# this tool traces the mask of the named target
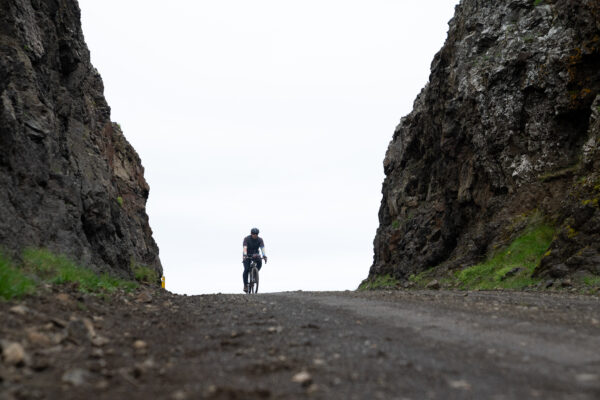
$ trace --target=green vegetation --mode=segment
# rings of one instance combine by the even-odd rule
[[[391,225],[392,225],[392,228],[396,230],[399,229],[400,225],[400,223],[398,219],[397,219],[393,221]]]
[[[63,255],[57,255],[45,249],[38,249],[28,248],[23,253],[20,268],[14,266],[9,259],[0,254],[0,298],[8,299],[34,293],[37,285],[41,283],[47,283],[59,285],[66,284],[74,284],[80,292],[95,293],[101,294],[113,292],[118,289],[130,291],[139,286],[136,282],[119,279],[106,273],[98,275],[91,270],[78,265]]]
[[[93,293],[103,291],[111,292],[117,289],[131,290],[137,287],[137,283],[116,278],[106,273],[99,275],[95,273],[91,270],[77,265],[66,257],[62,255],[57,255],[45,249],[26,249],[23,254],[23,261],[25,270],[51,283],[60,284],[72,283],[76,284],[80,291]]]
[[[571,175],[578,171],[580,167],[579,163],[576,164],[557,171],[551,172],[544,174],[538,176],[538,179],[542,182],[546,182],[566,177]]]
[[[577,275],[572,278],[574,278],[575,286],[578,287],[580,293],[585,294],[596,294],[600,293],[600,276],[592,274],[588,272],[584,272],[583,275]]]
[[[159,279],[158,275],[156,271],[146,266],[142,265],[137,265],[132,262],[132,269],[134,273],[135,280],[144,283],[152,284],[156,285]]]
[[[420,288],[424,288],[431,282],[435,279],[439,282],[442,287],[450,287],[455,285],[455,280],[454,276],[445,276],[441,277],[436,275],[438,272],[435,267],[421,272],[417,274],[413,274],[409,276],[409,281],[415,284],[416,287]]]
[[[543,4],[544,0],[534,0],[534,6],[538,6],[542,4]]]
[[[117,198],[117,202],[122,208],[123,206],[123,198],[120,196],[118,196]]]
[[[399,281],[390,275],[377,276],[372,280],[366,280],[361,283],[358,290],[364,290],[387,289],[394,289],[398,287]]]
[[[7,258],[0,254],[0,298],[8,300],[16,297],[20,297],[26,294],[30,294],[34,291],[35,285],[34,281],[23,273],[22,271],[14,267],[10,261]]]
[[[534,270],[549,247],[555,232],[555,228],[544,223],[539,223],[528,228],[507,247],[495,253],[490,259],[485,262],[457,272],[456,277],[461,288],[466,289],[521,289],[535,284],[540,281],[531,276]]]
[[[600,287],[600,276],[587,276],[582,279],[585,284],[589,286]]]
[[[450,270],[443,272],[438,268],[432,268],[410,276],[408,280],[418,288],[424,288],[434,279],[440,283],[441,287],[452,288],[459,288],[465,290],[516,289],[522,289],[539,283],[541,279],[533,278],[532,274],[543,257],[549,254],[548,249],[557,229],[548,223],[537,209],[532,211],[516,216],[507,227],[509,232],[520,233],[517,237],[511,240],[507,236],[505,245],[494,245],[491,256],[485,262],[457,271]]]
[[[579,234],[567,224],[558,228],[553,225],[537,210],[532,211],[516,216],[507,227],[509,232],[504,239],[504,245],[495,245],[490,257],[485,261],[458,271],[448,270],[436,267],[412,275],[407,279],[411,282],[407,287],[424,288],[435,279],[444,288],[456,288],[464,290],[491,290],[500,289],[519,290],[540,285],[544,278],[533,278],[533,273],[540,263],[543,257],[551,255],[550,245],[560,229],[561,234],[571,238]],[[569,278],[564,282],[571,282],[572,278],[575,287],[583,293],[594,294],[600,292],[600,276],[590,273]],[[372,277],[362,282],[357,290],[386,289],[396,289],[400,283],[389,274],[376,277]],[[565,283],[564,288],[573,288],[572,283]],[[557,288],[561,288],[559,279]]]
[[[430,276],[433,271],[433,269],[429,269],[421,272],[418,274],[411,274],[409,277],[409,281],[414,283],[419,286],[425,286],[433,277]]]

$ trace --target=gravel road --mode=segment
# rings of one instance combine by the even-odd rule
[[[251,295],[177,296],[164,291],[148,290],[102,300],[95,296],[62,293],[27,299],[21,303],[0,303],[0,318],[7,323],[0,327],[3,349],[20,342],[26,355],[21,362],[7,362],[6,353],[0,367],[0,399],[39,398],[60,398],[143,399],[286,399],[291,398],[350,399],[600,399],[600,299],[596,296],[503,292],[392,291],[388,292],[297,292]],[[77,333],[78,320],[84,328]],[[25,307],[18,313],[15,306]]]

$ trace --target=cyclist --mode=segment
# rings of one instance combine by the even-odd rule
[[[267,258],[264,247],[264,243],[263,239],[258,236],[259,232],[259,228],[252,228],[250,235],[244,238],[243,243],[243,258],[244,270],[243,274],[244,292],[248,292],[248,276],[250,269],[251,256],[259,255],[259,248],[262,255],[262,257],[265,261],[265,265],[267,262]],[[260,270],[262,266],[262,262],[259,256],[256,261],[257,261],[257,268]]]

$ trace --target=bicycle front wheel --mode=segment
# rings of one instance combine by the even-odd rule
[[[254,293],[256,293],[258,292],[259,280],[259,274],[258,267],[257,269],[256,267],[252,269],[252,272],[254,284]]]
[[[250,271],[248,279],[248,294],[252,294],[253,292],[254,286],[254,282],[252,274],[252,271]]]

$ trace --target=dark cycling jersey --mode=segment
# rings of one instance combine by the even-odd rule
[[[258,239],[253,239],[251,235],[250,235],[246,237],[245,237],[243,242],[243,246],[247,247],[247,254],[250,255],[259,254],[259,248],[264,247],[264,243],[262,238],[258,237],[256,238]]]

